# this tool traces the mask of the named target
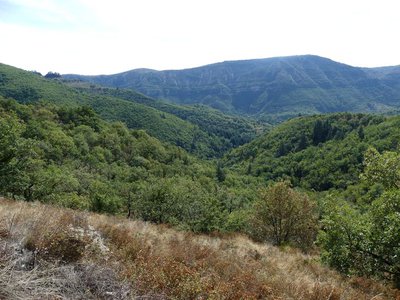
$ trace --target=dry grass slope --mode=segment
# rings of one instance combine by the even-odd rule
[[[165,226],[157,226],[139,221],[131,221],[120,218],[62,209],[35,203],[14,202],[0,199],[0,299],[333,299],[400,299],[400,293],[378,282],[362,278],[345,278],[320,264],[317,256],[306,255],[292,249],[281,250],[275,247],[255,243],[243,236],[237,235],[215,237],[176,231]]]

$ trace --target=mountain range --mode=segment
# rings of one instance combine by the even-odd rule
[[[337,112],[388,112],[400,108],[400,66],[373,68],[366,68],[356,67],[336,62],[326,58],[312,55],[304,55],[237,61],[228,61],[190,69],[158,71],[149,69],[137,69],[113,75],[88,76],[68,74],[62,76],[67,79],[77,79],[110,87],[134,89],[148,96],[159,99],[165,99],[178,104],[203,104],[231,114],[249,115],[255,117],[274,122],[284,120],[300,114],[311,114]]]

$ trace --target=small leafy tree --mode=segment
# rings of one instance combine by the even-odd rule
[[[278,182],[261,191],[259,199],[254,203],[254,211],[251,220],[251,232],[253,237],[261,241],[269,241],[279,246],[285,244],[291,244],[306,249],[312,246],[317,230],[317,217],[315,211],[315,205],[306,194],[301,193],[291,188],[289,182]]]

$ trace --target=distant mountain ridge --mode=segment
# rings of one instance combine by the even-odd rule
[[[225,112],[269,117],[275,119],[286,119],[299,114],[310,114],[347,111],[354,112],[385,112],[400,107],[400,66],[376,68],[366,68],[354,67],[314,55],[305,55],[238,61],[228,61],[190,69],[158,71],[149,69],[137,69],[113,75],[87,76],[79,75],[63,75],[64,78],[84,80],[105,86],[134,89],[151,97],[166,99],[176,103],[195,104],[199,103],[207,105]]]

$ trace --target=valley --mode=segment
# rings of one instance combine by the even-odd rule
[[[316,56],[307,55],[240,61],[231,61],[185,70],[163,71],[140,69],[118,74],[93,76],[64,75],[53,78],[0,63],[0,246],[0,298],[13,294],[5,282],[8,275],[23,279],[30,270],[39,271],[29,283],[38,287],[29,292],[16,282],[15,290],[39,298],[44,295],[91,299],[106,298],[104,291],[112,293],[114,299],[134,299],[140,297],[165,299],[398,299],[400,284],[400,184],[400,115],[400,67],[364,68],[353,67]],[[67,268],[72,276],[80,294],[71,294],[73,289],[63,290],[57,283],[47,293],[41,280],[58,281],[63,268]],[[39,254],[34,269],[19,269],[17,251]],[[89,248],[95,234],[110,251],[102,254],[99,245]],[[50,219],[41,214],[42,209],[58,216]],[[105,282],[105,273],[110,274],[110,282]],[[83,236],[77,236],[75,230],[83,230]],[[54,273],[46,273],[47,263]]]

